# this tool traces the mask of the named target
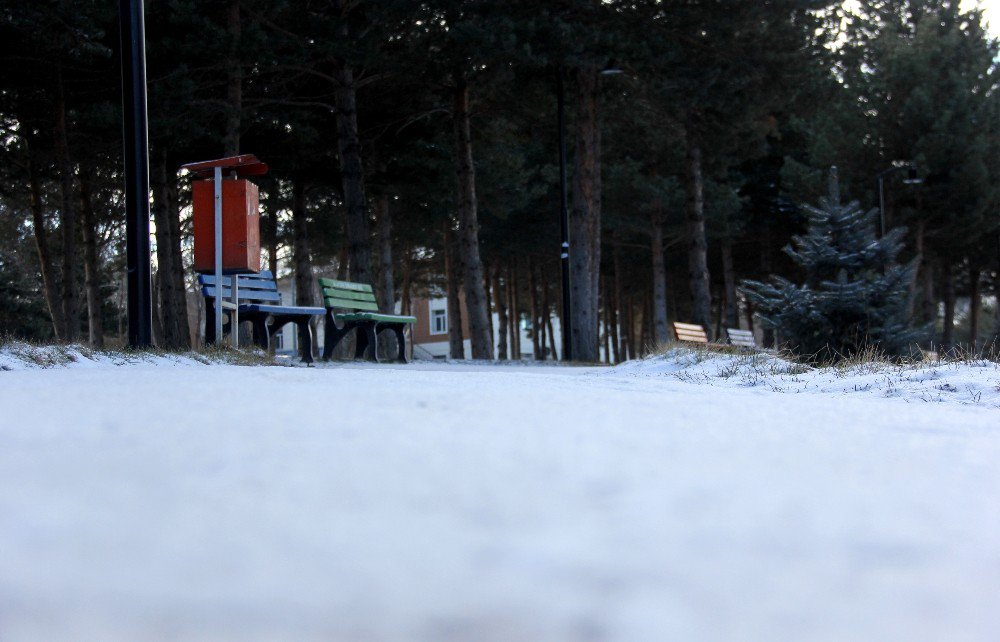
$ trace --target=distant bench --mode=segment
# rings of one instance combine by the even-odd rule
[[[692,343],[704,345],[723,345],[721,344],[711,344],[704,327],[700,325],[677,322],[672,323],[676,339],[680,342]],[[733,328],[727,328],[726,331],[729,345],[744,348],[757,349],[756,343],[752,331]]]
[[[264,271],[257,274],[237,276],[238,300],[236,304],[232,303],[232,277],[222,277],[221,282],[224,320],[223,333],[232,332],[231,324],[232,312],[237,310],[240,321],[250,321],[253,328],[253,343],[270,352],[271,337],[285,325],[291,323],[297,325],[302,342],[301,358],[306,364],[314,361],[312,351],[313,341],[312,320],[324,315],[326,310],[321,307],[289,306],[281,305],[281,296],[278,292],[272,272]],[[216,343],[215,328],[215,309],[216,281],[214,275],[199,275],[198,280],[206,301],[205,344]]]
[[[416,318],[412,316],[379,313],[375,297],[371,285],[324,278],[319,278],[324,302],[325,324],[323,359],[328,360],[332,357],[334,349],[353,329],[356,333],[355,358],[363,358],[378,362],[378,338],[381,331],[389,330],[395,334],[398,349],[396,362],[407,363],[404,328],[416,322]]]

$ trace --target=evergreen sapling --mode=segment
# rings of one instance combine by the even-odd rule
[[[805,272],[805,282],[799,286],[780,276],[772,276],[768,282],[744,281],[742,288],[765,326],[775,329],[787,346],[798,355],[818,359],[825,353],[835,358],[855,354],[869,347],[875,347],[887,354],[896,356],[908,353],[921,334],[911,326],[907,306],[917,263],[897,264],[896,259],[903,246],[904,228],[895,228],[880,238],[875,236],[874,210],[865,214],[855,201],[842,206],[834,188],[831,197],[820,199],[819,207],[803,206],[808,218],[807,234],[794,237],[785,251]]]

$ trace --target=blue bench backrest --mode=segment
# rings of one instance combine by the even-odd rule
[[[242,275],[238,276],[238,291],[239,303],[281,303],[281,296],[277,291],[276,283],[270,271],[263,271],[258,274]],[[207,298],[214,298],[216,294],[216,281],[214,275],[199,274],[198,281],[202,288],[202,294]],[[230,300],[232,295],[231,286],[233,277],[224,276],[221,280],[223,299]]]

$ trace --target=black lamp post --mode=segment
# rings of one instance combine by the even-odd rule
[[[923,179],[918,176],[915,164],[909,161],[894,161],[891,167],[881,172],[876,176],[879,196],[880,232],[880,236],[884,236],[886,229],[884,184],[884,179],[891,175],[899,172],[906,171],[908,175],[903,180],[903,184],[913,185],[922,183]]]
[[[149,347],[152,343],[151,275],[149,229],[149,180],[143,0],[120,0],[121,61],[125,183],[128,335],[128,345],[133,348]]]

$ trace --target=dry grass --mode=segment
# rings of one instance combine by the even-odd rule
[[[143,349],[122,349],[108,348],[94,349],[84,345],[26,341],[5,336],[0,338],[0,350],[23,362],[43,368],[49,368],[67,365],[85,359],[89,360],[104,359],[118,365],[134,363],[150,362],[156,359],[189,359],[205,364],[219,364],[249,366],[261,366],[284,365],[258,348],[237,350],[227,346],[209,346],[194,350],[166,350],[154,347]]]

